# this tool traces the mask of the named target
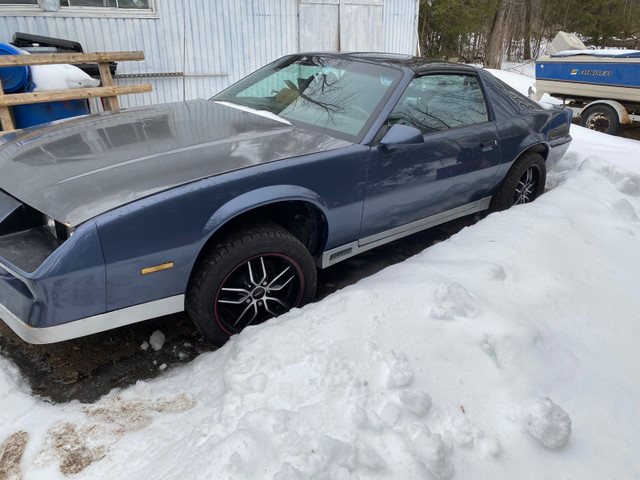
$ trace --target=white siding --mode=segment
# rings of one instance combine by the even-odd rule
[[[418,39],[418,26],[419,0],[385,0],[383,14],[383,51],[417,55]]]
[[[383,4],[378,0],[360,0],[359,4],[355,4],[354,0],[343,0],[340,6],[340,51],[366,51],[370,52],[383,51]]]
[[[228,85],[280,56],[297,51],[297,2],[293,0],[245,0],[241,1],[231,0],[189,0],[185,2],[184,20],[185,43],[184,50],[185,98],[208,98]]]
[[[299,7],[299,51],[337,51],[340,49],[339,22],[339,2],[336,0],[333,4],[322,1],[301,3]]]
[[[154,92],[120,97],[121,106],[133,106],[195,98],[208,98],[233,82],[270,61],[283,55],[300,51],[361,50],[379,50],[415,54],[418,0],[157,0],[158,18],[99,18],[47,16],[0,16],[0,42],[9,43],[16,31],[79,41],[86,51],[144,50],[145,58],[143,62],[120,62],[116,74],[142,74],[150,77],[116,79],[116,83],[152,82]],[[160,78],[155,74],[170,74]]]

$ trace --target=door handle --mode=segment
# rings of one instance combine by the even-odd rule
[[[496,146],[498,145],[497,139],[490,139],[492,140],[483,141],[480,145],[483,151],[486,151],[491,149]]]

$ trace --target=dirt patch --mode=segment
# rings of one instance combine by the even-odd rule
[[[70,423],[58,423],[50,428],[48,434],[44,450],[41,452],[38,463],[47,463],[57,457],[60,458],[60,471],[66,476],[78,473],[94,462],[104,458],[107,452],[107,448],[104,444],[94,447],[90,447],[86,441],[88,434],[86,427],[82,428]]]
[[[621,125],[619,133],[619,136],[626,138],[637,140],[640,140],[640,121],[630,125]]]
[[[79,473],[93,463],[103,459],[114,445],[127,433],[145,428],[151,424],[156,417],[162,414],[174,414],[186,411],[196,406],[195,400],[183,394],[179,394],[172,397],[140,400],[128,400],[119,395],[82,408],[89,422],[80,424],[65,422],[58,423],[49,428],[46,439],[34,463],[43,466],[57,462],[61,473],[67,476]]]
[[[630,139],[640,140],[640,122],[635,122],[631,124],[621,124],[618,132],[617,136]],[[579,118],[574,116],[572,122],[572,123],[576,125],[580,125],[580,121]]]
[[[29,382],[33,393],[54,403],[59,403],[77,400],[91,404],[113,389],[133,384],[138,380],[153,378],[166,368],[190,361],[210,348],[185,314],[176,314],[81,338],[49,345],[29,345],[14,334],[4,323],[0,321],[0,353],[14,362]],[[142,349],[143,342],[148,342],[154,330],[161,330],[166,336],[165,344],[158,352],[152,348]]]
[[[20,464],[25,449],[29,439],[29,434],[23,431],[19,431],[12,434],[4,441],[0,447],[0,479],[7,480],[22,480],[22,474]]]
[[[152,413],[179,413],[190,409],[194,407],[196,402],[182,393],[174,397],[161,399],[153,402],[144,400],[126,401],[122,397],[118,396],[110,398],[96,405],[89,406],[83,409],[88,418],[104,423],[113,425],[117,427],[122,431],[130,431],[139,430],[149,425],[152,421],[153,417]]]

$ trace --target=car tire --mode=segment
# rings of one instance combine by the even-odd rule
[[[615,109],[607,105],[599,104],[588,108],[581,114],[580,121],[580,125],[589,129],[612,135],[617,134],[620,124],[619,117]]]
[[[185,309],[207,341],[221,347],[231,335],[238,333],[247,326],[257,324],[284,313],[295,307],[299,307],[311,301],[315,294],[317,275],[315,264],[309,252],[301,242],[285,229],[273,223],[265,223],[238,230],[213,247],[202,259],[195,268],[187,292]]]
[[[501,183],[496,192],[492,197],[490,207],[490,211],[499,211],[507,209],[516,204],[530,203],[543,193],[546,181],[546,166],[543,157],[537,153],[529,152],[518,158],[511,167],[506,176]]]

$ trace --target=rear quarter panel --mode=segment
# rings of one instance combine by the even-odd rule
[[[497,124],[501,153],[503,160],[498,177],[503,178],[515,160],[526,151],[536,145],[547,162],[547,168],[551,168],[565,152],[571,139],[569,132],[571,114],[563,110],[551,109],[547,110],[541,107],[537,109],[530,109],[519,106],[510,96],[503,85],[488,72],[482,72],[482,77],[490,104],[490,108]]]

